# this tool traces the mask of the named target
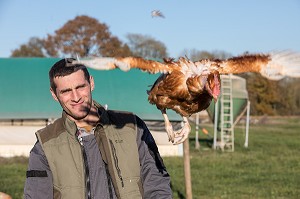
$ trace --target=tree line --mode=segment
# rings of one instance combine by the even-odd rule
[[[151,36],[131,33],[126,35],[127,42],[122,41],[111,33],[108,26],[89,16],[82,15],[68,21],[60,28],[56,30],[54,34],[48,34],[45,38],[31,37],[27,43],[23,44],[18,48],[12,51],[11,57],[74,57],[78,56],[83,57],[95,56],[112,57],[138,56],[144,58],[161,60],[168,57],[167,48],[164,43],[153,38]],[[249,73],[239,75],[246,79],[249,98],[251,105],[251,115],[300,115],[300,79],[286,78],[280,81],[274,81],[266,79],[259,74]],[[202,50],[192,49],[184,49],[179,56],[185,56],[194,61],[202,59],[227,59],[233,55],[224,51],[216,51],[210,52]]]

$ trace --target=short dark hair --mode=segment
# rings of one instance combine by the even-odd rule
[[[85,66],[81,64],[72,64],[72,61],[76,60],[73,58],[64,58],[55,63],[51,68],[49,72],[49,74],[50,86],[55,93],[56,89],[56,86],[54,82],[54,78],[57,77],[61,77],[66,76],[78,71],[78,70],[82,70],[87,81],[90,83],[90,75],[86,67],[87,66]]]

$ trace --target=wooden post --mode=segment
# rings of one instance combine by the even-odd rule
[[[196,113],[196,116],[195,121],[196,119],[195,124],[196,124],[195,129],[195,149],[199,149],[200,148],[199,137],[199,113]]]
[[[188,138],[183,142],[184,156],[184,167],[185,181],[186,195],[186,199],[192,199],[192,190],[191,179],[190,162],[189,145],[189,138]]]
[[[245,140],[244,147],[247,148],[248,148],[248,144],[249,130],[250,113],[250,102],[248,99],[247,106],[247,112],[246,123],[246,127]]]

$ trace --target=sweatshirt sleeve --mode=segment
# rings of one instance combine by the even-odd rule
[[[26,173],[26,177],[24,189],[24,198],[27,199],[38,199],[42,198],[47,199],[53,199],[53,191],[52,174],[49,167],[48,162],[43,151],[41,146],[39,142],[36,142],[30,153],[29,160],[28,168]]]
[[[172,192],[170,184],[170,177],[163,162],[163,160],[160,155],[157,146],[153,137],[146,125],[138,116],[137,119],[138,132],[137,141],[139,149],[139,157],[141,165],[141,175],[143,183],[144,197],[146,199],[172,199]]]

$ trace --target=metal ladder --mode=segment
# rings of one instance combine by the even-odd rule
[[[233,113],[233,109],[232,88],[232,79],[231,74],[227,75],[222,75],[221,78],[221,90],[220,107],[221,109],[220,114],[220,135],[222,148],[221,149],[225,151],[234,151],[234,134]]]

